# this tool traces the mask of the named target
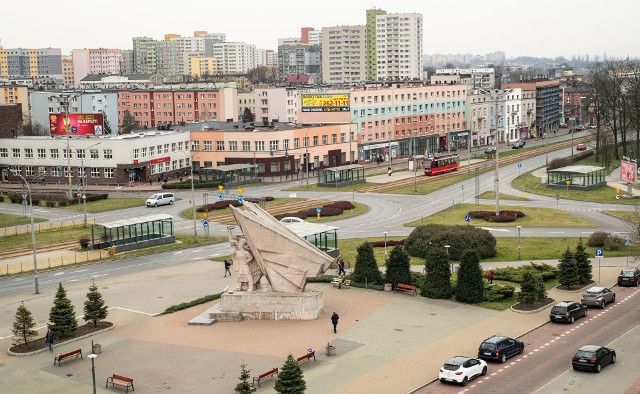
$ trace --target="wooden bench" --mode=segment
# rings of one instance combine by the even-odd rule
[[[106,387],[107,389],[109,384],[112,384],[112,388],[114,386],[124,387],[126,389],[125,393],[129,393],[128,392],[130,386],[133,392],[135,389],[133,384],[133,380],[134,379],[123,376],[115,374],[111,375],[113,376],[107,378],[105,389]]]
[[[313,352],[308,352],[308,353],[302,356],[297,358],[297,363],[300,363],[311,359],[312,358],[314,359],[314,363],[316,360],[315,355],[315,351],[311,351]]]
[[[261,374],[257,377],[253,377],[253,385],[255,386],[256,381],[257,382],[259,387],[260,387],[260,381],[261,381],[270,377],[274,375],[278,375],[278,368],[274,368],[262,374]]]
[[[342,281],[342,278],[338,277],[335,277],[332,281],[331,283],[332,287],[339,287],[339,285]]]
[[[346,289],[350,287],[351,283],[351,281],[347,279],[344,280],[338,284],[338,288],[341,289]]]
[[[82,360],[82,353],[81,349],[77,349],[68,353],[56,355],[54,359],[54,366],[57,362],[60,367],[60,362],[63,360],[74,357],[77,358],[79,355]]]
[[[416,286],[409,285],[398,283],[400,284],[397,284],[394,290],[394,292],[399,292],[409,294],[416,296],[417,294]]]

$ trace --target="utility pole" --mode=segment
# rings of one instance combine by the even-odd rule
[[[60,106],[62,107],[64,116],[63,126],[66,137],[67,167],[68,185],[68,196],[70,199],[73,195],[72,188],[72,180],[71,161],[70,138],[71,126],[69,118],[69,113],[70,101],[78,97],[78,94],[61,94],[57,96],[50,96],[54,99],[57,100]]]

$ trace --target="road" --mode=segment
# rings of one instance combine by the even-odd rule
[[[577,349],[586,344],[607,345],[617,340],[630,331],[637,330],[640,319],[640,289],[636,287],[624,288],[615,287],[617,303],[608,305],[604,310],[590,308],[586,318],[580,318],[572,325],[568,324],[548,323],[519,338],[526,344],[524,354],[512,357],[504,364],[489,362],[488,376],[475,378],[464,388],[450,384],[445,384],[435,381],[415,393],[433,393],[531,393],[539,389],[543,392],[560,392],[558,386],[566,390],[574,381],[580,381],[586,373],[572,370],[571,358]],[[608,382],[608,387],[618,381],[621,369],[625,369],[624,365],[636,366],[635,375],[626,379],[628,386],[632,385],[637,377],[637,356],[632,356],[631,360],[624,357],[631,352],[622,347],[619,352],[617,364],[605,367],[597,379],[602,382]],[[468,355],[477,356],[477,349],[468,349]],[[564,374],[571,375],[560,380],[554,384],[553,380]],[[628,387],[621,387],[611,392],[624,392]],[[570,392],[576,389],[572,386]]]

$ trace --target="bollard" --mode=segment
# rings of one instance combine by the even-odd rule
[[[326,355],[329,356],[334,356],[335,354],[335,346],[331,345],[329,344],[331,343],[327,343],[326,351]]]

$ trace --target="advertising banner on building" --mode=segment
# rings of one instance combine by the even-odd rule
[[[302,112],[350,112],[349,97],[349,93],[337,93],[335,94],[301,94],[302,102],[301,108]]]
[[[620,176],[620,180],[623,182],[627,182],[631,184],[636,184],[637,167],[637,163],[625,161],[621,161]]]
[[[50,114],[50,135],[66,135],[67,133],[70,135],[93,135],[100,136],[104,135],[104,123],[103,114],[69,114],[66,118],[64,114]]]

